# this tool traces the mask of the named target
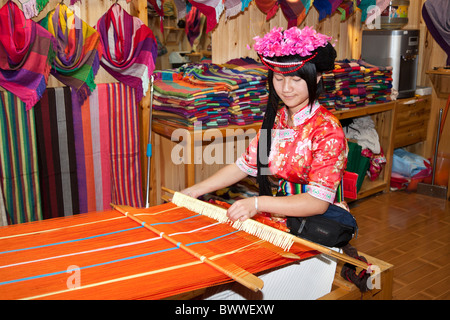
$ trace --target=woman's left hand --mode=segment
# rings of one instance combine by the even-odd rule
[[[257,212],[256,208],[255,207],[255,200],[253,196],[252,198],[248,198],[239,200],[235,202],[228,208],[227,212],[227,216],[228,216],[230,220],[234,221],[238,220],[242,222],[254,216]]]

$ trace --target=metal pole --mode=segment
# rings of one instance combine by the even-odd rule
[[[436,142],[435,149],[434,157],[433,161],[432,178],[432,185],[436,184],[435,183],[435,174],[437,162],[438,150],[440,138],[440,134],[441,126],[442,119],[443,109],[440,109],[439,112],[439,116],[438,125]]]
[[[154,88],[153,87],[154,77],[152,74],[151,79],[150,97],[149,116],[148,141],[146,154],[147,158],[147,175],[146,196],[146,209],[150,206],[149,202],[150,202],[149,196],[150,188],[150,171],[152,151],[151,137],[152,135],[152,118],[153,96],[153,92]]]

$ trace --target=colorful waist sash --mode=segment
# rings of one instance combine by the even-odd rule
[[[280,179],[277,191],[277,196],[286,196],[304,193],[308,192],[308,187],[310,187],[306,184],[299,184],[287,181],[288,180]],[[338,187],[336,192],[336,196],[334,200],[334,204],[343,202],[344,200],[343,190],[342,186],[342,182],[341,182]]]

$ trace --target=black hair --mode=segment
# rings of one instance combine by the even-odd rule
[[[268,101],[264,118],[262,125],[257,151],[257,181],[259,185],[259,195],[272,195],[272,191],[268,176],[268,157],[270,153],[271,141],[271,133],[281,101],[274,88],[273,83],[274,72],[269,69],[267,81],[269,92]],[[306,81],[308,92],[310,109],[313,106],[323,89],[323,83],[322,79],[317,83],[317,76],[334,68],[334,62],[336,58],[336,52],[332,45],[328,43],[325,47],[320,47],[312,53],[318,52],[316,56],[304,64],[299,70],[295,70],[296,66],[283,68],[283,71],[293,70],[294,72],[286,73],[285,76],[297,76]],[[296,55],[270,58],[270,60],[283,63],[290,62],[295,62],[303,60],[309,57],[301,57]]]

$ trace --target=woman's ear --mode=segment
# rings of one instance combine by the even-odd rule
[[[322,77],[322,74],[321,73],[317,73],[317,82],[318,84]]]

